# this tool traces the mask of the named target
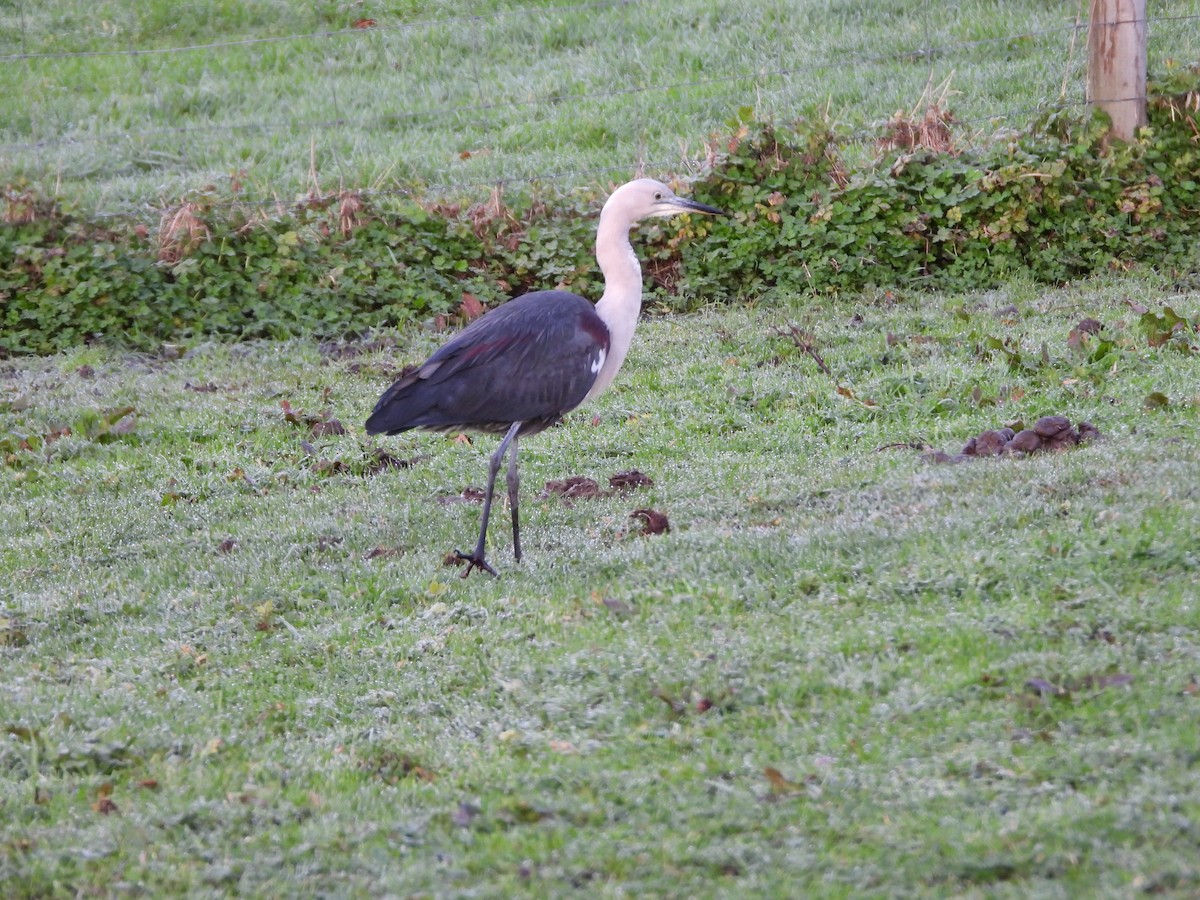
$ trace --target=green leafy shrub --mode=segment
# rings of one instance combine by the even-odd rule
[[[729,219],[695,218],[643,225],[641,241],[652,299],[675,305],[759,297],[770,290],[840,292],[899,286],[959,290],[991,287],[1018,273],[1045,282],[1061,282],[1104,269],[1141,265],[1194,270],[1200,233],[1200,140],[1196,119],[1200,72],[1176,70],[1152,92],[1149,125],[1129,144],[1111,141],[1102,119],[1049,114],[1025,133],[999,136],[985,146],[967,150],[909,145],[883,153],[875,163],[849,171],[839,149],[844,139],[826,122],[764,123],[743,112],[715,147],[712,169],[693,186],[697,198],[730,211]],[[406,201],[370,208],[355,193],[311,202],[288,214],[267,216],[203,194],[190,198],[154,234],[142,224],[118,228],[61,210],[12,185],[6,192],[0,236],[0,353],[46,353],[98,339],[141,348],[213,335],[234,338],[342,335],[451,315],[467,294],[487,306],[534,289],[554,286],[596,297],[603,284],[593,256],[596,199],[570,202],[498,197],[471,209]]]
[[[759,124],[740,141],[731,141],[727,152],[696,187],[698,199],[735,210],[733,219],[714,223],[704,242],[685,244],[680,255],[689,291],[700,296],[746,297],[774,288],[828,292],[899,286],[960,290],[992,287],[1018,271],[1044,282],[1061,282],[1107,268],[1121,268],[1140,263],[1181,268],[1194,267],[1200,226],[1197,183],[1200,178],[1200,139],[1195,128],[1195,77],[1190,92],[1156,95],[1150,106],[1150,124],[1129,145],[1110,140],[1102,116],[1083,120],[1059,114],[1046,117],[1028,132],[959,155],[922,148],[890,152],[875,165],[846,177],[831,160],[837,140],[820,125],[800,122],[783,134],[776,126]]]

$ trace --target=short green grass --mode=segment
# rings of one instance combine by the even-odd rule
[[[1050,289],[1017,282],[990,294],[762,298],[759,306],[647,320],[614,390],[523,447],[526,562],[515,564],[500,509],[490,545],[502,577],[459,580],[442,558],[473,541],[479,507],[454,499],[480,481],[493,442],[416,434],[375,443],[360,424],[389,377],[436,346],[440,336],[406,331],[395,348],[346,355],[310,343],[200,345],[149,357],[99,347],[0,364],[0,880],[6,896],[549,896],[1193,896],[1200,892],[1200,696],[1198,362],[1194,329],[1151,347],[1139,319],[1170,306],[1195,326],[1200,310],[1194,276],[1143,275]],[[785,119],[823,107],[853,128],[885,118],[949,76],[954,110],[984,131],[1042,104],[1079,99],[1082,54],[1065,29],[1084,4],[1006,3],[783,3],[480,4],[60,2],[0,5],[0,55],[159,48],[342,30],[361,16],[378,24],[361,32],[179,53],[8,60],[0,68],[0,182],[22,179],[83,209],[137,211],[213,182],[218,196],[291,197],[314,185],[392,190],[562,176],[571,184],[621,178],[642,163],[685,169],[740,106]],[[1051,413],[1093,421],[1104,439],[1059,455],[931,465],[912,444],[953,451],[980,429]],[[540,490],[546,480],[637,469],[655,480],[645,490],[568,504]],[[1151,28],[1151,66],[1197,57],[1196,0],[1148,4],[1181,24]],[[670,534],[644,536],[629,513],[646,506],[669,516]],[[1073,349],[1069,332],[1085,316],[1104,322],[1104,333]],[[304,420],[328,411],[348,432],[314,436]],[[780,331],[793,325],[810,336],[829,373]],[[978,40],[932,61],[905,52]],[[409,466],[373,473],[378,447]]]
[[[374,448],[360,424],[396,366],[422,358],[441,338],[413,331],[393,350],[338,355],[308,343],[195,346],[177,360],[96,349],[2,364],[0,498],[0,878],[8,897],[99,895],[388,896],[832,896],[1194,896],[1200,889],[1200,588],[1197,334],[1150,347],[1135,304],[1200,319],[1195,286],[1147,275],[1048,289],[1018,283],[989,294],[772,299],[773,306],[647,320],[614,390],[522,447],[526,562],[514,563],[502,509],[490,542],[500,577],[459,580],[442,556],[472,542],[479,506],[448,499],[481,482],[493,441],[413,434],[378,443],[411,467],[368,474]],[[1054,413],[1094,422],[1104,438],[1062,454],[936,466],[909,443],[953,451],[980,429]],[[545,481],[579,474],[605,480],[631,468],[655,480],[642,491],[567,504],[540,491]],[[320,436],[284,419],[284,400],[300,420],[328,409],[348,433]],[[1085,316],[1101,320],[1109,346],[1068,347],[1069,331]],[[643,506],[666,513],[672,531],[646,537],[628,514]],[[808,331],[830,375],[778,329]],[[984,346],[991,336],[1023,351],[1019,367]]]
[[[939,5],[911,0],[866,4],[821,0],[686,0],[568,4],[544,2],[290,4],[226,0],[219,4],[58,0],[0,5],[0,54],[17,56],[0,64],[0,183],[23,179],[39,191],[90,211],[131,213],[154,221],[153,207],[212,185],[220,198],[268,201],[338,188],[462,194],[478,200],[493,183],[556,179],[568,186],[620,181],[640,167],[689,173],[703,163],[707,143],[743,107],[783,121],[824,110],[851,131],[917,106],[927,87],[943,90],[966,135],[1025,125],[1038,107],[1083,101],[1084,49],[1072,28],[1086,4],[979,0]],[[1151,1],[1151,70],[1200,56],[1200,0]],[[171,53],[153,51],[217,43],[222,45]],[[376,23],[371,29],[350,27],[363,18]]]

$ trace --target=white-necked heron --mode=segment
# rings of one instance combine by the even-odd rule
[[[481,316],[436,351],[426,362],[402,376],[382,395],[365,425],[369,434],[393,434],[416,428],[440,431],[474,430],[504,435],[500,445],[491,456],[477,544],[472,554],[455,553],[467,565],[463,578],[476,568],[497,574],[485,558],[485,543],[496,478],[505,454],[511,449],[507,477],[515,559],[521,561],[518,507],[518,439],[539,432],[558,422],[562,416],[603,391],[613,380],[627,354],[641,309],[642,273],[629,239],[630,229],[640,220],[692,212],[724,216],[722,210],[677,196],[665,185],[652,179],[639,179],[620,186],[607,200],[600,215],[595,252],[606,286],[597,304],[570,292],[554,290],[527,293]]]

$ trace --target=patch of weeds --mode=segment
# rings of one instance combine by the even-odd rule
[[[79,441],[106,444],[128,439],[136,433],[138,422],[137,409],[131,405],[100,410],[86,410],[78,416],[72,425],[55,427],[33,432],[20,432],[12,431],[0,436],[0,461],[6,466],[16,468],[25,466],[49,453],[53,445],[64,438],[73,436]]]
[[[1140,305],[1134,308],[1142,311],[1138,323],[1150,347],[1168,349],[1186,353],[1195,353],[1200,351],[1197,334],[1200,329],[1195,322],[1179,314],[1171,306],[1164,306],[1161,312],[1155,313]]]
[[[112,775],[143,761],[143,752],[136,750],[132,741],[106,741],[95,738],[88,738],[82,741],[69,740],[58,743],[53,749],[42,744],[42,738],[39,732],[9,728],[9,733],[23,738],[32,746],[42,745],[40,757],[41,764],[60,774],[83,775],[89,774]]]
[[[73,428],[73,432],[87,439],[101,444],[116,441],[133,434],[137,426],[137,409],[131,405],[98,411],[88,411],[81,415]]]
[[[784,125],[741,112],[709,146],[707,173],[693,185],[697,198],[728,210],[729,219],[646,226],[643,257],[656,305],[685,306],[699,298],[756,299],[771,291],[832,295],[919,289],[968,290],[1002,284],[1016,276],[1050,284],[1138,265],[1192,271],[1200,222],[1200,185],[1176,173],[1194,170],[1193,98],[1200,73],[1189,67],[1152,89],[1149,126],[1131,143],[1112,142],[1101,118],[1059,109],[1017,134],[1005,130],[989,141],[965,141],[944,95],[885,124],[874,160],[852,166],[842,152],[849,139],[827,113]],[[26,190],[8,189],[17,220],[0,235],[0,258],[11,260],[0,275],[8,299],[0,316],[0,353],[47,353],[102,339],[144,349],[211,336],[234,338],[334,337],[326,356],[344,359],[355,352],[342,336],[422,321],[451,324],[533,289],[553,285],[587,294],[600,293],[594,253],[594,201],[501,193],[467,208],[431,198],[392,198],[377,205],[359,191],[311,189],[306,203],[273,215],[254,215],[212,187],[189,192],[163,211],[154,241],[144,225],[125,226],[46,206]],[[1016,368],[1037,369],[1037,358],[1001,341],[994,349]],[[1156,341],[1177,334],[1177,323],[1165,314],[1145,324]]]

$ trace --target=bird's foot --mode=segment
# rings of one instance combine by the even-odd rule
[[[466,569],[460,574],[460,578],[466,578],[473,570],[477,568],[488,573],[494,577],[498,577],[496,570],[486,561],[482,555],[476,555],[466,554],[460,551],[455,551],[455,557],[459,560],[467,563]]]

